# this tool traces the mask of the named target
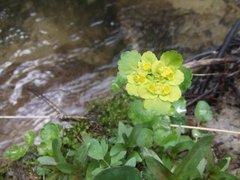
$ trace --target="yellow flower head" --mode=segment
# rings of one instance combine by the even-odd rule
[[[174,77],[174,72],[172,68],[170,67],[165,66],[161,66],[158,68],[158,72],[162,77],[167,79],[168,80],[172,80]]]
[[[153,94],[156,94],[157,90],[157,87],[155,83],[152,83],[148,85],[147,88],[148,91]]]
[[[134,79],[135,83],[140,84],[144,83],[144,82],[146,78],[144,75],[140,74],[134,74],[133,77],[133,81]]]

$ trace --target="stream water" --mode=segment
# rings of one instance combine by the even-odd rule
[[[16,1],[12,0],[8,1],[0,0],[0,115],[57,116],[56,112],[40,99],[26,89],[33,86],[41,93],[70,115],[85,113],[84,104],[98,97],[105,97],[109,93],[111,81],[116,72],[116,63],[120,53],[126,49],[153,50],[158,54],[167,49],[176,49],[182,52],[186,58],[195,53],[220,45],[228,30],[240,14],[240,5],[235,1],[212,0],[198,1],[187,0],[183,2],[176,0],[152,1],[142,0],[144,1],[134,0],[130,1],[122,0],[117,1],[109,0],[98,1],[94,0],[54,0],[50,2],[46,0],[33,1],[29,0]],[[32,129],[36,131],[46,122],[51,119],[0,119],[0,151],[4,149],[11,144],[18,142],[27,130]]]

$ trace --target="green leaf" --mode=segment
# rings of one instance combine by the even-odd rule
[[[198,102],[195,108],[194,113],[194,114],[196,118],[199,122],[207,122],[211,120],[212,120],[213,116],[213,114],[211,108],[206,101],[198,101]]]
[[[178,134],[176,129],[171,130],[159,129],[155,131],[154,132],[154,141],[157,145],[162,146],[166,149],[170,147],[171,147],[175,146],[178,142],[179,136],[179,134]]]
[[[62,145],[60,140],[58,139],[54,139],[52,143],[53,155],[53,156],[57,163],[66,163],[66,161],[61,151],[61,147]]]
[[[192,80],[192,74],[191,70],[183,66],[181,66],[180,69],[184,75],[184,81],[180,84],[180,88],[182,92],[184,92],[191,86]]]
[[[132,167],[128,166],[124,166],[120,167],[117,167],[109,168],[101,172],[96,176],[95,175],[94,180],[111,180],[115,179],[120,180],[141,180],[141,178],[140,174],[138,170]]]
[[[120,143],[124,143],[123,135],[127,136],[128,138],[131,133],[133,128],[130,126],[125,125],[121,122],[119,122],[118,127],[118,141],[116,142]]]
[[[114,166],[120,165],[123,163],[119,160],[122,160],[125,156],[127,152],[128,151],[122,151],[120,152],[115,155],[111,157],[111,165]]]
[[[85,179],[88,180],[92,180],[95,175],[96,175],[98,174],[93,174],[94,170],[98,168],[99,168],[99,162],[97,161],[91,161],[88,163],[87,172],[86,170],[86,175]],[[103,168],[101,168],[101,170],[102,172]],[[101,171],[98,172],[96,173],[100,173],[99,172]]]
[[[3,156],[5,159],[16,160],[20,159],[21,158],[27,153],[27,149],[25,147],[16,145],[14,145],[12,146],[5,151],[4,150]]]
[[[160,162],[161,163],[163,163],[161,159],[159,157],[153,150],[149,149],[148,149],[144,147],[143,150],[143,156],[146,157],[151,157]]]
[[[197,167],[200,162],[204,157],[208,151],[209,147],[210,149],[211,142],[213,138],[212,136],[205,136],[196,143],[193,147],[188,154],[176,168],[174,172],[174,179],[183,180],[190,179],[191,176],[196,173],[197,169]]]
[[[107,146],[104,142],[105,141],[101,141],[101,145],[98,140],[94,139],[92,139],[91,142],[88,152],[88,156],[94,159],[99,160],[103,160],[105,155],[106,155],[108,147]]]
[[[161,163],[154,158],[149,156],[146,156],[145,159],[147,165],[147,169],[148,173],[150,173],[153,178],[157,180],[170,180],[168,179],[172,177],[172,175],[171,171],[167,168]]]
[[[194,144],[192,140],[190,139],[191,140],[183,141],[176,144],[178,145],[174,146],[174,147],[171,152],[172,152],[172,155],[176,156],[177,154],[187,150],[193,149],[192,148]]]
[[[128,159],[135,158],[137,162],[142,162],[142,158],[141,157],[137,151],[133,151],[129,154]]]
[[[203,158],[198,165],[197,168],[202,178],[204,176],[204,172],[207,164],[207,160],[204,158]]]
[[[174,112],[173,116],[177,117],[181,117],[185,116],[186,112],[186,100],[182,97],[177,101],[173,102],[173,104],[172,104],[174,109],[173,113]]]
[[[167,66],[171,66],[175,68],[179,68],[182,64],[183,60],[182,55],[177,52],[178,51],[170,50],[172,51],[167,51],[162,54],[160,58],[160,62],[161,60],[163,64]]]
[[[86,163],[87,159],[88,151],[88,147],[89,149],[90,144],[88,144],[84,142],[85,143],[82,143],[78,149],[76,151],[74,155],[74,160],[81,164],[82,165]]]
[[[113,146],[112,147],[110,151],[110,156],[113,156],[117,154],[122,151],[125,151],[126,150],[123,144],[116,144]]]
[[[53,165],[53,166],[57,165],[57,164],[54,158],[49,156],[42,156],[37,159],[40,164],[43,165]]]
[[[48,123],[44,125],[44,126],[40,131],[40,136],[41,142],[39,146],[37,147],[40,155],[48,155],[52,156],[53,155],[52,146],[52,142],[55,138],[56,139],[60,138],[62,128],[63,127],[57,124],[52,123]]]
[[[127,79],[126,76],[121,75],[123,74],[117,73],[117,75],[115,79],[113,81],[111,87],[114,93],[115,92],[116,92],[120,90],[123,85],[127,83]]]
[[[107,144],[105,139],[101,139],[100,141],[101,149],[102,147],[102,152],[104,156],[107,154],[108,150],[108,144]]]
[[[139,147],[145,147],[150,148],[152,146],[153,142],[153,133],[150,129],[144,128],[142,129],[141,130],[139,134],[136,142]]]
[[[228,168],[230,164],[231,158],[232,157],[226,157],[220,160],[219,161],[217,164],[217,165],[220,169],[222,171],[226,171]]]
[[[25,143],[29,146],[32,146],[34,144],[35,134],[33,131],[29,131],[24,137],[24,139]]]
[[[129,166],[134,167],[136,166],[136,162],[137,162],[135,157],[131,158],[125,163],[125,166]]]
[[[77,170],[75,166],[71,164],[64,162],[66,163],[62,162],[64,163],[59,163],[56,165],[58,169],[62,172],[66,174],[72,174],[76,172]]]
[[[166,115],[170,114],[171,107],[171,103],[164,101],[163,101],[158,98],[154,99],[148,99],[144,101],[144,107],[145,109],[155,111],[155,112],[160,114],[162,115]]]
[[[210,176],[210,179],[213,180],[239,180],[239,178],[230,174],[226,172],[222,172],[220,171],[218,172],[217,172],[213,175]]]
[[[131,104],[128,113],[129,118],[135,123],[137,124],[142,123],[146,123],[151,121],[155,119],[156,117],[157,119],[157,115],[153,113],[155,112],[149,111],[148,110],[144,108],[143,103],[142,101],[138,100],[134,100]]]
[[[139,124],[137,125],[135,125],[129,137],[127,144],[128,147],[136,147],[137,145],[137,141],[141,132],[141,130],[144,128]]]
[[[127,51],[121,54],[120,59],[118,63],[118,67],[119,73],[123,76],[125,76],[132,73],[133,71],[134,73],[137,69],[138,63],[141,59],[141,53],[140,55],[137,51],[133,50],[134,51]]]
[[[62,128],[63,127],[57,124],[52,123],[48,123],[44,125],[44,126],[40,131],[40,135],[41,141],[46,143],[47,142],[52,142],[53,139],[55,139],[59,138],[61,133]]]

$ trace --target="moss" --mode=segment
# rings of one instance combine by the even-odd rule
[[[91,136],[95,137],[102,136],[110,137],[113,133],[113,129],[117,126],[119,121],[127,121],[128,119],[129,99],[130,97],[125,93],[120,92],[120,93],[115,94],[110,98],[106,100],[99,99],[92,102],[87,105],[87,109],[88,111],[86,115],[87,119],[79,119],[79,121],[72,124],[72,128],[64,129],[63,142],[64,145],[73,148],[80,142],[81,142],[80,134],[82,131],[86,131],[91,134]]]

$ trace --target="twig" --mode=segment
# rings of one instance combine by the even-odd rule
[[[239,134],[240,136],[240,131],[234,131],[221,129],[211,128],[202,127],[190,126],[184,125],[170,124],[171,127],[175,127],[176,128],[181,127],[179,128],[194,129],[206,131],[217,132],[230,133],[235,134]]]
[[[223,76],[227,74],[225,73],[211,73],[201,74],[193,73],[193,76],[203,77],[208,76]]]
[[[35,116],[31,115],[33,116],[0,116],[0,119],[34,119],[49,118],[53,118],[50,116]]]
[[[191,69],[196,68],[203,66],[208,66],[217,64],[226,63],[233,63],[238,61],[237,59],[233,59],[219,58],[213,58],[209,59],[203,59],[196,61],[185,63],[184,66]]]

